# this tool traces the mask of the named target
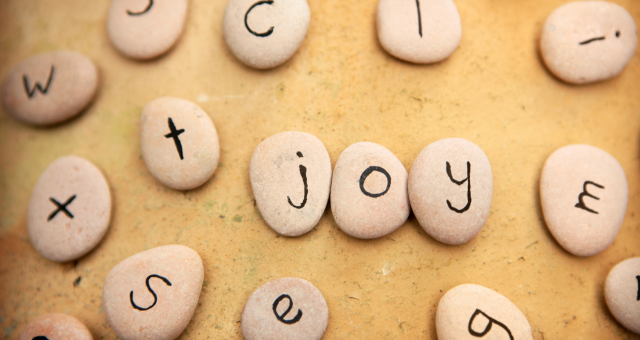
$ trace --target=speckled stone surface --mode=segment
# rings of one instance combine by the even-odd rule
[[[94,340],[88,328],[74,317],[68,315],[56,313],[51,313],[38,316],[27,325],[18,336],[18,340],[45,340],[37,337],[44,337],[49,340],[55,340],[59,339],[70,340]]]
[[[630,331],[640,335],[640,256],[622,261],[613,268],[608,275],[605,284],[605,300],[609,309],[617,321]]]

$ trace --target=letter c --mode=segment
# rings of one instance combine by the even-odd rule
[[[259,37],[266,37],[272,34],[274,29],[274,26],[270,27],[266,32],[262,33],[258,33],[254,31],[249,27],[248,22],[248,16],[251,11],[256,7],[265,4],[272,5],[274,1],[272,0],[268,0],[264,1],[260,1],[252,5],[248,10],[245,15],[244,19],[244,23],[247,30],[252,34]]]

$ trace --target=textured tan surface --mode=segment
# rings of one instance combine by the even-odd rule
[[[311,281],[324,295],[331,313],[325,339],[435,339],[435,305],[447,290],[463,283],[478,283],[509,297],[525,314],[537,339],[640,339],[616,323],[604,302],[604,281],[610,269],[621,260],[640,254],[640,196],[640,59],[637,54],[619,77],[603,83],[576,87],[560,82],[547,72],[537,54],[537,39],[546,16],[565,1],[457,0],[464,31],[459,49],[443,63],[426,66],[407,64],[390,56],[378,45],[375,27],[376,1],[311,0],[311,28],[296,55],[281,67],[266,72],[248,69],[231,55],[222,38],[223,1],[192,0],[181,42],[167,56],[144,64],[120,56],[108,41],[105,24],[109,1],[9,0],[0,1],[0,77],[28,55],[60,48],[77,49],[92,59],[100,69],[103,88],[88,111],[66,124],[45,130],[24,126],[0,111],[0,336],[15,338],[29,320],[44,312],[67,312],[85,323],[97,339],[114,339],[101,307],[101,287],[109,270],[128,256],[161,245],[179,243],[191,247],[202,256],[206,276],[199,303],[182,339],[241,339],[239,318],[246,299],[260,285],[275,278],[295,276]],[[326,145],[333,165],[344,148],[358,141],[372,141],[389,148],[408,170],[420,151],[431,142],[448,137],[466,138],[482,148],[491,162],[494,179],[492,206],[487,222],[478,236],[463,246],[445,246],[425,235],[413,216],[393,234],[377,240],[356,240],[338,230],[328,209],[314,231],[297,238],[278,237],[263,221],[253,203],[248,171],[251,154],[262,139],[287,129],[313,133]],[[587,143],[606,150],[620,162],[628,177],[630,190],[628,210],[621,231],[613,245],[597,256],[582,259],[568,254],[555,241],[544,224],[538,196],[539,177],[545,160],[557,148],[572,143]],[[53,159],[71,153],[88,158],[104,171],[112,190],[114,207],[111,227],[101,244],[76,264],[59,265],[42,258],[27,242],[26,213],[30,192],[40,174]],[[140,112],[146,103],[166,94],[198,103],[211,117],[220,136],[221,160],[212,180],[194,191],[171,191],[152,178],[142,161],[138,137]],[[640,22],[640,3],[636,0],[616,0]]]

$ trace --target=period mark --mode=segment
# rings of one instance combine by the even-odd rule
[[[155,306],[157,302],[157,296],[156,294],[150,286],[150,282],[149,282],[151,278],[158,278],[164,281],[164,283],[168,285],[168,286],[172,286],[171,282],[168,279],[158,275],[154,274],[150,275],[146,278],[146,286],[149,291],[153,296],[154,298],[154,302],[150,306],[146,308],[140,307],[136,305],[133,299],[134,291],[130,291],[130,301],[133,307],[136,309],[143,311],[149,310]]]
[[[468,330],[470,334],[476,337],[483,337],[488,334],[491,330],[494,324],[504,329],[508,333],[510,340],[515,340],[511,332],[506,325],[496,320],[489,316],[485,313],[478,309],[476,309],[470,319],[468,326]],[[476,317],[481,314],[489,320],[489,322],[485,328],[482,332],[477,332],[472,329],[472,324]]]
[[[467,182],[467,198],[468,202],[463,208],[459,209],[452,206],[451,202],[447,199],[447,204],[450,210],[454,211],[458,213],[463,213],[467,211],[470,207],[472,201],[471,196],[471,184],[470,178],[471,166],[470,162],[467,162],[467,177],[460,181],[455,180],[452,175],[450,162],[446,162],[446,170],[447,174],[451,181],[459,186]]]
[[[596,187],[601,189],[605,189],[605,187],[594,182],[590,181],[585,181],[583,185],[583,192],[581,193],[580,194],[578,198],[579,202],[574,207],[579,208],[595,214],[599,214],[598,212],[587,207],[584,202],[584,196],[586,196],[592,198],[596,200],[599,200],[600,198],[595,196],[588,192],[587,185],[591,184],[592,185]]]
[[[303,208],[306,205],[308,193],[308,188],[306,172],[307,174],[307,169],[304,165],[299,165],[299,169],[301,177],[302,177],[304,188],[304,198],[302,202],[299,206],[293,204],[289,196],[287,196],[288,202],[292,207],[299,209]],[[299,158],[303,158],[303,155],[299,150],[296,154]]]
[[[70,218],[74,218],[73,214],[67,209],[67,207],[76,197],[76,195],[72,195],[65,203],[62,203],[58,202],[55,198],[51,197],[49,198],[51,202],[55,204],[57,208],[56,210],[51,213],[48,217],[47,221],[49,221],[53,219],[59,212],[63,212],[65,214]]]
[[[275,300],[272,306],[274,314],[278,320],[286,324],[293,324],[297,322],[301,319],[303,313],[299,308],[296,316],[292,319],[288,320],[284,319],[291,310],[293,306],[293,302],[291,297],[286,294],[282,294]],[[277,308],[280,302],[285,298],[289,300],[289,305],[287,309],[281,314],[277,313]]]
[[[266,4],[267,5],[271,5],[275,2],[272,0],[268,0],[266,1],[261,1],[257,2],[250,7],[245,14],[244,21],[245,26],[248,31],[252,34],[258,37],[266,37],[272,34],[274,29],[274,26],[270,27],[267,31],[262,33],[258,33],[254,31],[249,27],[248,22],[248,17],[250,13],[255,7]]]

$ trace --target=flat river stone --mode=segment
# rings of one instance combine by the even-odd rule
[[[103,307],[107,321],[118,337],[127,340],[142,340],[146,339],[167,340],[176,339],[184,330],[191,319],[198,302],[203,281],[204,270],[201,258],[194,250],[182,245],[168,245],[151,249],[132,256],[119,263],[109,273],[104,283],[102,297]]]
[[[567,82],[578,84],[589,83],[609,79],[621,73],[624,68],[635,54],[638,40],[635,21],[631,15],[622,7],[611,2],[603,1],[578,1],[565,4],[551,13],[544,24],[540,40],[541,54],[549,70],[559,78]]]
[[[492,172],[488,158],[480,148],[467,140],[456,138],[450,138],[438,141],[427,146],[419,155],[414,162],[408,179],[408,188],[411,207],[419,223],[430,236],[442,243],[454,245],[466,243],[478,234],[486,221],[490,209],[492,194]]]
[[[107,23],[107,30],[109,38],[116,49],[126,56],[135,59],[148,59],[156,57],[168,51],[177,41],[183,29],[188,6],[188,0],[113,0],[109,9]]]
[[[159,181],[168,187],[179,190],[187,190],[195,188],[205,183],[213,175],[218,163],[220,152],[218,136],[215,126],[207,114],[197,105],[187,100],[169,97],[163,97],[154,100],[147,104],[143,110],[140,122],[140,144],[144,161],[151,174]]]
[[[377,238],[390,234],[402,225],[409,216],[410,208],[407,189],[408,173],[402,164],[391,151],[380,145],[368,142],[358,142],[345,149],[339,157],[335,166],[331,187],[331,210],[337,225],[345,233],[356,238],[367,239]]]
[[[98,72],[93,62],[80,53],[71,51],[57,51],[35,55],[23,61],[10,70],[4,79],[2,86],[2,103],[7,112],[13,117],[23,122],[35,125],[50,125],[64,121],[76,115],[86,108],[95,95],[98,85]]]
[[[600,253],[613,243],[622,225],[626,211],[628,198],[628,186],[625,172],[615,158],[603,150],[588,145],[576,144],[563,147],[554,152],[547,160],[542,171],[540,186],[541,205],[546,223],[550,231],[561,246],[570,253],[579,256],[590,256]]]
[[[436,310],[436,328],[438,340],[461,340],[492,339],[533,340],[531,327],[525,317],[515,304],[502,295],[490,289],[474,284],[464,284],[449,290],[441,299]]]
[[[293,340],[297,339],[318,340],[322,338],[328,323],[328,309],[325,299],[319,290],[308,281],[297,278],[289,277],[274,280],[266,283],[253,292],[248,299],[242,312],[241,323],[243,337],[247,340]]]
[[[379,40],[383,48],[390,54],[400,59],[414,63],[424,64],[437,62],[448,58],[456,49],[460,43],[462,32],[461,19],[455,3],[451,0],[422,0],[418,1],[396,0],[380,0],[377,9],[377,27]]]
[[[262,216],[270,227],[280,235],[289,236],[298,236],[308,232],[317,224],[326,208],[329,197],[331,182],[331,163],[327,150],[321,141],[311,134],[300,132],[283,132],[270,137],[261,142],[253,153],[250,164],[250,180],[257,206]]]
[[[104,177],[98,168],[86,159],[71,155],[59,158],[50,164],[41,175],[34,187],[29,202],[27,214],[27,227],[30,241],[33,246],[41,255],[50,260],[58,262],[66,262],[80,258],[96,246],[101,240],[108,229],[111,213],[111,196],[109,187]]]
[[[64,314],[54,313],[41,315],[32,321],[31,321],[19,335],[18,340],[45,340],[38,337],[43,337],[49,340],[56,340],[60,339],[69,340],[94,340],[88,328],[75,318]]]
[[[266,1],[244,0],[230,0],[226,7],[223,20],[223,30],[224,38],[229,48],[236,58],[248,66],[259,69],[265,69],[277,66],[288,60],[296,51],[305,37],[310,21],[310,10],[306,0],[286,0]]]
[[[640,257],[637,257],[625,260],[615,266],[608,275],[605,286],[605,298],[608,308],[619,323],[629,330],[640,335]]]

